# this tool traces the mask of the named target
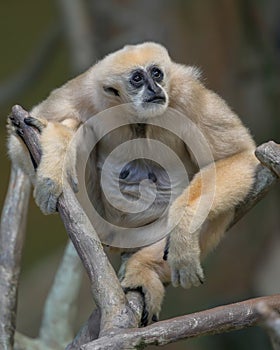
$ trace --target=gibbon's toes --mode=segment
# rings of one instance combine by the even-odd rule
[[[8,127],[9,127],[13,126],[17,128],[18,127],[20,127],[20,122],[14,118],[13,114],[11,114],[10,116],[9,114],[8,121]]]
[[[142,314],[140,325],[142,327],[146,327],[148,325],[149,319],[149,313],[146,307],[146,305],[144,305],[144,308]]]
[[[8,116],[7,123],[7,129],[9,134],[15,134],[13,135],[18,136],[22,137],[23,136],[23,132],[21,122],[14,118],[13,114],[12,114]]]
[[[175,268],[171,268],[171,282],[173,286],[173,287],[177,288],[176,287],[180,286],[180,277],[179,270],[178,270]]]
[[[184,268],[180,270],[180,283],[183,288],[189,288],[192,286],[196,286],[196,287],[200,286],[203,282],[203,273],[201,272],[193,272],[186,268]]]
[[[145,294],[142,287],[131,288],[127,287],[123,287],[124,292],[125,294],[129,292],[139,292],[141,295],[143,299],[143,309],[141,318],[140,322],[140,326],[143,327],[147,326],[149,322],[149,312],[147,308],[147,306]]]
[[[62,192],[62,188],[56,182],[49,178],[40,178],[42,179],[37,179],[34,191],[34,196],[36,204],[38,205],[42,212],[46,215],[55,213],[57,210],[57,203],[58,199]]]
[[[158,322],[159,320],[159,315],[153,315],[152,318],[153,323],[154,322]]]
[[[24,122],[28,125],[34,127],[35,127],[41,134],[43,130],[47,125],[47,121],[45,119],[41,119],[32,117],[28,117],[24,119]]]

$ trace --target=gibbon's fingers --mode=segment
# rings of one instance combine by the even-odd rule
[[[28,117],[24,119],[24,122],[28,125],[34,127],[35,127],[41,134],[43,130],[47,125],[48,123],[46,119],[30,117]]]
[[[190,258],[188,262],[187,258],[183,263],[182,260],[178,260],[178,263],[174,263],[174,261],[170,263],[171,267],[171,279],[172,285],[177,288],[180,284],[183,288],[187,289],[193,286],[199,286],[203,284],[204,278],[203,270],[202,269],[199,260],[193,260],[192,262]]]

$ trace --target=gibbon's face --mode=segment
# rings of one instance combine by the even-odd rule
[[[132,103],[133,106],[138,117],[145,119],[146,118],[156,116],[162,114],[166,109],[168,105],[168,95],[165,89],[165,72],[157,64],[152,64],[146,67],[136,67],[127,73],[120,77],[118,77],[118,84],[115,84],[115,87],[109,86],[104,87],[104,91],[108,94],[115,97],[117,103]]]
[[[168,105],[168,96],[164,88],[165,73],[158,65],[153,64],[145,68],[141,68],[141,67],[133,69],[130,73],[128,79],[126,83],[127,89],[131,97],[131,101],[139,117],[151,117],[162,114],[166,109]]]
[[[163,114],[167,108],[169,103],[168,92],[168,66],[170,59],[165,49],[157,44],[142,44],[142,45],[126,47],[118,53],[109,57],[111,71],[107,79],[103,80],[103,89],[108,98],[108,102],[114,105],[125,103],[131,103],[136,114],[141,119],[145,119]],[[104,80],[107,82],[104,85]]]

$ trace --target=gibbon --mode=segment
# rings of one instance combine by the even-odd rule
[[[34,197],[43,214],[55,213],[57,201],[63,190],[62,179],[66,171],[72,188],[77,191],[79,187],[75,169],[76,159],[74,150],[63,167],[63,160],[67,149],[76,131],[92,116],[107,109],[124,104],[131,104],[135,122],[130,125],[125,125],[100,141],[90,168],[95,176],[91,179],[95,188],[101,185],[98,174],[113,145],[131,139],[159,140],[175,151],[190,174],[191,181],[183,187],[170,205],[166,215],[169,221],[179,221],[166,237],[150,245],[136,249],[126,262],[125,269],[120,281],[125,291],[141,288],[144,295],[146,314],[143,324],[157,319],[164,295],[164,285],[169,283],[186,288],[199,285],[203,282],[204,276],[200,260],[218,244],[233,217],[236,206],[245,199],[253,185],[255,170],[258,162],[254,155],[255,144],[250,134],[238,117],[218,95],[205,87],[196,68],[175,63],[171,59],[166,49],[158,43],[147,42],[136,45],[130,45],[105,57],[84,73],[51,92],[49,97],[31,110],[31,117],[26,122],[38,128],[41,132],[42,159],[35,174],[28,152],[15,134],[11,131],[8,143],[9,157],[30,176],[34,185]],[[186,144],[170,131],[151,124],[154,118],[160,119],[169,108],[177,111],[194,123],[203,135],[209,146],[213,157],[213,162],[199,169],[192,153]],[[160,166],[155,162],[143,159],[129,161],[121,173],[115,175],[127,192],[137,191],[132,185],[139,184],[141,180],[146,179],[156,184],[159,190],[165,186],[167,181]],[[126,227],[136,227],[146,225],[163,212],[158,210],[160,199],[155,199],[153,206],[136,217],[124,214],[111,208],[102,197],[97,201],[102,203],[104,215],[113,218],[117,225],[124,219]],[[214,167],[215,173],[215,193],[208,213],[202,224],[193,231],[189,229],[192,219],[200,202],[202,193],[202,175],[210,184],[213,180],[212,171]]]

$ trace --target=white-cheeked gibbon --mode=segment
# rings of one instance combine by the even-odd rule
[[[62,160],[76,131],[91,117],[110,108],[125,104],[130,104],[134,123],[124,126],[99,142],[95,157],[90,166],[94,174],[94,188],[100,186],[98,173],[102,167],[102,163],[110,153],[114,144],[139,138],[143,141],[158,140],[174,151],[189,171],[191,180],[172,201],[166,214],[168,221],[179,221],[167,236],[150,245],[136,249],[127,261],[121,281],[124,290],[142,289],[145,300],[147,321],[155,320],[158,316],[164,295],[164,285],[170,283],[184,287],[197,286],[203,282],[204,276],[200,261],[220,240],[232,219],[237,205],[245,199],[253,185],[255,170],[258,163],[254,155],[255,144],[250,134],[238,117],[218,95],[205,87],[201,81],[198,70],[192,67],[174,63],[164,47],[155,43],[148,42],[138,45],[130,45],[107,56],[82,74],[50,93],[49,97],[31,110],[31,117],[26,122],[38,128],[41,133],[40,138],[42,150],[41,161],[35,174],[28,152],[13,130],[12,124],[8,144],[9,154],[14,164],[20,166],[30,177],[34,185],[34,199],[44,214],[55,213],[57,201],[63,190],[62,180],[66,171],[72,188],[77,191],[79,187],[75,171],[76,158],[74,149],[65,166]],[[166,129],[152,124],[153,118],[159,119],[169,108],[180,113],[193,123],[199,129],[209,146],[214,161],[198,169],[192,150],[188,149],[188,144]],[[134,185],[146,179],[156,184],[159,190],[167,185],[161,168],[156,162],[140,159],[131,162],[128,154],[129,160],[121,173],[115,175],[127,192],[136,191]],[[203,223],[193,231],[189,229],[192,218],[201,199],[202,177],[211,183],[213,166],[215,170],[215,193],[206,217]],[[136,216],[127,215],[125,225],[132,227],[146,225],[160,214],[156,201],[151,208]],[[111,216],[116,224],[120,223],[124,216],[103,201],[100,196],[104,215]]]

